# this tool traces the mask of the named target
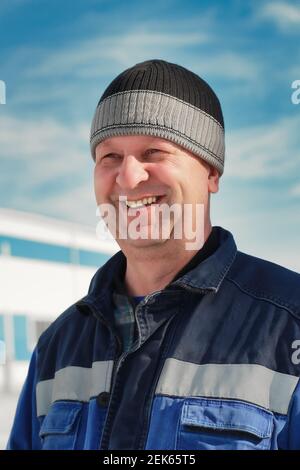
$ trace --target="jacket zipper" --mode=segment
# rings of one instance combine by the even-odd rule
[[[136,320],[138,331],[138,339],[135,346],[129,351],[122,353],[122,354],[116,363],[113,368],[113,375],[112,373],[113,380],[109,402],[108,406],[108,410],[105,422],[103,428],[104,431],[107,421],[109,414],[110,407],[116,384],[117,378],[118,373],[122,365],[127,357],[131,354],[135,352],[140,348],[141,344],[141,332],[140,327],[137,316],[140,309],[153,297],[158,293],[156,292],[151,294],[144,299],[134,310],[135,322]],[[104,442],[100,442],[99,450],[101,448]],[[106,447],[102,450],[106,450]],[[109,438],[108,441],[109,443]]]
[[[154,398],[156,388],[164,366],[164,362],[160,360],[160,364],[152,385],[150,392],[150,395],[149,402],[151,402],[151,406],[148,407],[145,418],[144,425],[142,429],[146,429],[148,430],[152,408],[153,402],[153,396]],[[181,316],[177,315],[174,322],[174,325],[172,325],[173,318],[168,328],[169,328],[169,332],[170,336],[173,336],[177,328],[177,326],[180,320],[180,317]],[[138,450],[142,450],[145,449],[145,446],[147,438],[147,433],[145,438],[144,435],[139,441],[139,445]],[[169,345],[164,347],[167,348],[170,346]],[[162,352],[166,352],[164,348]]]
[[[102,437],[103,439],[103,433],[105,429],[109,415],[109,411],[111,406],[112,396],[113,398],[116,382],[117,376],[120,369],[127,356],[128,356],[138,350],[141,345],[141,335],[140,326],[137,317],[138,312],[142,305],[146,305],[147,302],[159,292],[156,292],[146,297],[134,310],[134,314],[138,329],[138,337],[137,344],[134,348],[129,351],[122,353],[120,357],[114,362],[112,374],[112,383],[106,418],[103,426]],[[93,306],[83,301],[77,303],[78,306],[82,305],[86,307],[90,312],[106,326],[113,335],[117,341],[119,351],[121,350],[122,346],[120,339],[115,333],[108,322],[104,318],[100,311],[97,311]],[[99,445],[99,449],[101,449],[103,442],[102,444],[102,440]]]

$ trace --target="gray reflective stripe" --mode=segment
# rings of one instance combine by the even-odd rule
[[[93,363],[91,368],[87,368],[74,366],[70,366],[62,369],[56,372],[54,379],[40,381],[37,385],[36,389],[37,401],[37,415],[40,416],[47,414],[52,403],[57,400],[76,400],[84,402],[88,402],[90,398],[96,396],[101,392],[105,391],[109,392],[110,388],[113,365],[113,361],[101,361]]]
[[[128,91],[115,94],[103,100],[96,109],[91,130],[91,152],[95,159],[95,149],[99,142],[106,138],[118,135],[139,134],[146,134],[153,135],[171,140],[210,162],[222,173],[224,164],[225,145],[224,140],[224,129],[213,117],[196,107],[170,95],[148,90],[149,91]]]
[[[260,365],[250,364],[211,364],[199,365],[171,358],[166,360],[155,394],[161,394],[182,397],[194,396],[199,397],[226,398],[238,399],[253,403],[263,407],[269,410],[283,414],[287,414],[289,403],[298,381],[298,377],[277,372]]]

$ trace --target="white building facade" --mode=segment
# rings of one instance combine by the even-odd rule
[[[0,208],[0,397],[18,394],[26,376],[29,358],[38,338],[45,328],[69,306],[87,293],[90,281],[96,270],[106,262],[119,248],[117,244],[109,241],[99,241],[93,229],[36,215]],[[1,428],[0,430],[0,448],[1,446]]]

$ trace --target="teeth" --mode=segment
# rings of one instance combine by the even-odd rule
[[[140,200],[132,201],[126,201],[126,205],[131,208],[136,208],[145,206],[146,204],[150,204],[157,201],[157,197],[155,196],[152,197],[144,198]]]

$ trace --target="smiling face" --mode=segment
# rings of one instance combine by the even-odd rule
[[[210,226],[209,213],[209,194],[218,191],[218,184],[219,176],[217,170],[212,167],[198,157],[180,146],[162,138],[150,136],[116,136],[104,140],[96,147],[96,158],[94,176],[94,183],[97,205],[112,204],[116,211],[117,217],[125,217],[129,225],[140,214],[148,217],[145,223],[148,235],[147,239],[121,239],[117,230],[116,239],[122,250],[126,252],[126,247],[130,246],[138,248],[156,245],[172,241],[172,234],[176,220],[172,218],[168,236],[161,236],[157,239],[151,239],[151,227],[154,223],[153,211],[164,204],[170,206],[174,204],[192,204],[194,208],[196,203],[204,205],[204,235],[209,233]],[[118,202],[123,198],[127,198],[127,204]]]

